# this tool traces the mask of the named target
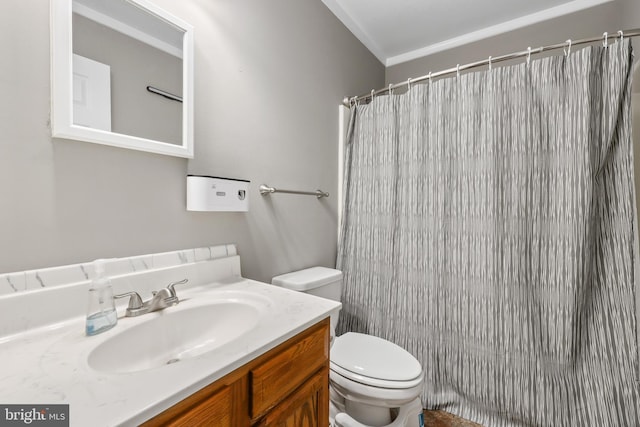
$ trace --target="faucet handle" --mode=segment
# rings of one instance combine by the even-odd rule
[[[130,317],[142,314],[144,308],[142,300],[140,296],[137,292],[134,291],[125,293],[112,296],[115,299],[123,298],[128,296],[130,297],[127,309],[126,310],[126,316]]]
[[[133,291],[125,293],[121,294],[115,295],[112,297],[115,299],[123,298],[129,296],[131,297],[129,301],[128,308],[136,309],[137,308],[141,308],[143,305],[142,300],[140,296],[137,292]]]
[[[172,297],[177,297],[175,290],[175,285],[184,284],[188,282],[188,280],[186,277],[185,279],[175,282],[170,283],[167,287],[168,288],[170,292]]]

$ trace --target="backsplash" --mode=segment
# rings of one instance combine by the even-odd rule
[[[212,260],[237,255],[236,244],[221,245],[197,248],[123,258],[108,259],[105,266],[107,276],[119,276],[132,273],[152,271],[202,261]],[[94,267],[92,262],[83,263],[11,273],[0,274],[0,295],[13,294],[26,291],[37,290],[82,282],[92,279],[94,275]]]

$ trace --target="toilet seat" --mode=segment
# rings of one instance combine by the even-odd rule
[[[348,379],[369,386],[388,389],[410,389],[422,383],[422,369],[420,363],[408,352],[395,344],[381,338],[364,334],[349,332],[335,339],[331,349],[330,364],[331,370]]]
[[[357,383],[376,388],[391,389],[409,389],[421,384],[423,379],[421,375],[410,381],[401,381],[383,380],[362,375],[344,369],[330,361],[330,370],[344,378]]]
[[[388,408],[392,408],[399,407],[417,398],[420,394],[422,390],[422,377],[413,387],[403,388],[389,388],[367,385],[343,376],[332,370],[330,373],[330,385],[334,391],[344,398],[357,402],[371,404],[375,401],[375,405]]]

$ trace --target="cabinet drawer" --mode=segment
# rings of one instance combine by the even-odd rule
[[[224,387],[224,388],[189,411],[181,414],[173,420],[165,425],[175,427],[183,426],[185,427],[206,426],[214,424],[221,427],[232,427],[232,391],[230,387]]]
[[[247,394],[248,386],[246,374],[239,376],[234,373],[204,388],[151,419],[143,423],[141,427],[188,427],[205,426],[228,427],[249,426]]]
[[[329,353],[329,329],[326,322],[322,322],[319,326],[312,328],[289,346],[263,363],[258,365],[250,371],[251,418],[254,419],[260,416],[288,395],[320,368],[328,363]]]

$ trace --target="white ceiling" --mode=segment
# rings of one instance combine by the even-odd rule
[[[322,0],[327,6],[386,67],[502,33],[615,0]]]

